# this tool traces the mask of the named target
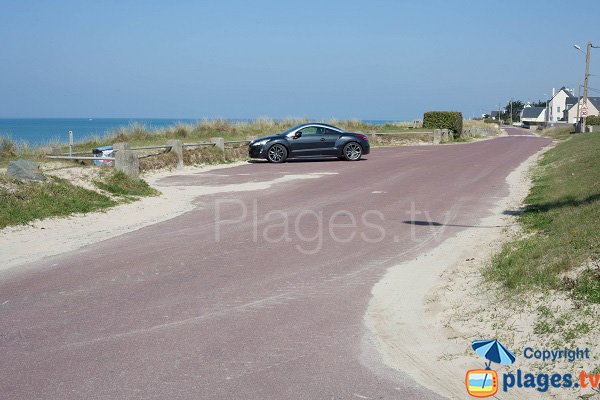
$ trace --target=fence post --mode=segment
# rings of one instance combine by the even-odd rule
[[[433,144],[439,144],[441,140],[441,130],[439,129],[434,129],[433,134]]]
[[[129,144],[124,142],[122,142],[113,144],[113,151],[115,151],[115,168],[119,171],[123,172],[127,175],[133,178],[137,178],[139,175],[139,160],[137,156],[134,151],[130,150]]]
[[[175,154],[177,158],[177,169],[182,169],[184,165],[183,158],[183,148],[182,141],[180,140],[173,139],[167,141],[167,145],[171,146],[170,148],[170,152],[175,153]]]
[[[215,143],[215,147],[216,147],[224,151],[224,138],[220,137],[214,137],[210,138],[210,140],[211,143]]]

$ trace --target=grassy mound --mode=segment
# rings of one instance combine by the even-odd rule
[[[54,177],[45,182],[39,182],[19,181],[0,175],[0,217],[0,228],[12,225],[25,224],[32,221],[53,216],[65,216],[74,213],[85,213],[103,209],[113,206],[118,203],[108,197],[97,192],[73,185],[66,180]]]

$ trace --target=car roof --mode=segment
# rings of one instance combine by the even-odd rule
[[[336,130],[344,132],[342,131],[344,130],[340,128],[329,124],[324,123],[320,123],[316,122],[317,123],[307,123],[299,125],[295,128],[301,128],[309,126],[319,126],[323,127],[332,128]]]

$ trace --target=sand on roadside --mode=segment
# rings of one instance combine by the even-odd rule
[[[540,338],[531,333],[536,307],[547,302],[543,295],[532,296],[525,304],[506,304],[506,300],[496,296],[501,293],[482,280],[481,272],[495,253],[520,230],[513,215],[502,214],[506,210],[519,210],[531,184],[531,169],[540,157],[549,147],[530,157],[506,178],[510,191],[509,196],[497,203],[490,216],[482,220],[477,227],[469,228],[445,241],[433,250],[412,260],[390,268],[382,279],[373,287],[371,300],[364,318],[365,323],[384,363],[388,366],[406,373],[418,383],[448,398],[467,398],[464,380],[467,370],[484,368],[484,361],[471,350],[471,341],[478,339],[498,339],[517,354],[518,367],[531,372],[543,371],[539,364],[522,357],[522,346],[528,344],[542,349],[550,343],[540,343]],[[514,389],[508,392],[498,391],[497,398],[533,399],[540,398],[574,398],[579,394],[577,390],[565,389],[541,393],[533,389]],[[572,373],[581,369],[593,370],[594,366],[586,362],[548,365],[544,367]],[[494,364],[493,368],[500,374],[515,371],[517,367]],[[562,297],[553,294],[553,304],[557,307],[569,308]],[[588,340],[579,346],[600,350],[597,345]]]
[[[107,210],[85,214],[76,214],[66,217],[57,217],[34,221],[26,225],[12,226],[0,230],[0,253],[2,257],[0,272],[9,270],[16,271],[17,267],[36,262],[48,257],[79,249],[79,248],[143,228],[147,226],[171,219],[195,208],[194,201],[200,196],[218,193],[263,190],[277,184],[293,180],[318,178],[326,174],[319,173],[296,175],[285,175],[270,181],[214,186],[198,186],[156,185],[161,178],[174,175],[193,175],[219,169],[227,169],[246,164],[245,162],[203,166],[187,166],[180,170],[161,170],[148,172],[142,176],[150,185],[161,192],[159,196],[141,198],[137,201],[116,206]],[[81,186],[89,185],[89,179],[82,179],[81,172],[68,168],[62,168],[47,172],[70,180]],[[96,177],[97,171],[92,168],[86,168],[84,174]]]

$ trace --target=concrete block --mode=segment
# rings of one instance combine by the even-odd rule
[[[220,137],[213,137],[209,139],[211,143],[215,143],[215,147],[221,149],[223,152],[224,150],[224,138]]]
[[[442,129],[441,133],[442,135],[441,141],[444,142],[448,142],[449,140],[449,130],[447,129]]]
[[[170,152],[174,153],[177,157],[177,169],[182,169],[184,165],[183,160],[183,145],[181,141],[182,140],[178,140],[174,139],[173,140],[169,140],[167,141],[167,145],[171,146],[170,151]]]
[[[434,129],[433,136],[433,144],[440,144],[442,134],[440,129]]]
[[[115,151],[115,167],[118,171],[122,171],[127,175],[133,178],[138,178],[140,170],[139,167],[139,160],[136,153],[130,149],[129,144],[121,142],[113,145],[113,151]]]

